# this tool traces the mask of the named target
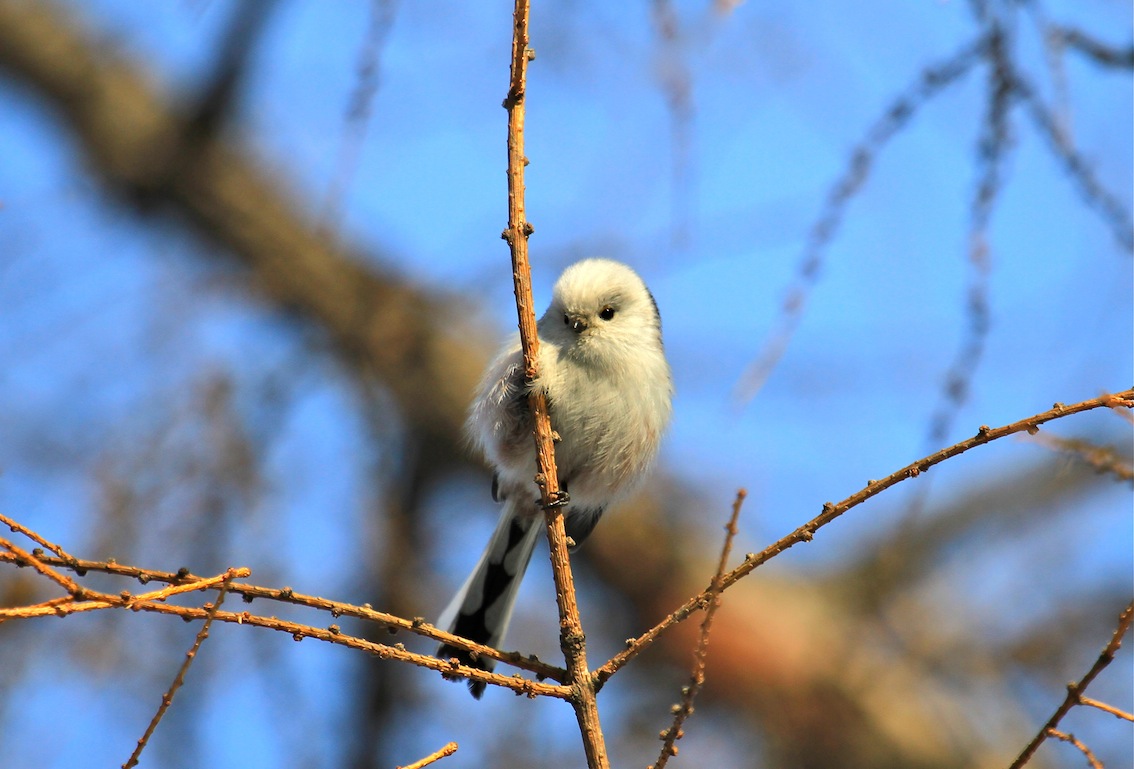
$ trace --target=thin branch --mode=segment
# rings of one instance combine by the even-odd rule
[[[987,65],[986,106],[977,153],[977,185],[969,207],[968,252],[968,280],[966,306],[966,325],[961,344],[945,376],[944,401],[931,418],[929,445],[939,445],[949,439],[953,421],[967,399],[971,381],[983,357],[990,322],[989,293],[990,255],[988,229],[1003,181],[1002,173],[1006,155],[1011,146],[1009,114],[1015,95],[1015,78],[1011,66],[1007,33],[998,22],[992,21],[989,25],[983,50]],[[913,508],[918,510],[924,502],[924,491]]]
[[[915,80],[888,105],[853,151],[847,167],[828,192],[823,208],[807,234],[807,241],[797,265],[795,278],[780,309],[776,326],[753,361],[743,373],[734,390],[734,396],[739,403],[749,402],[760,389],[784,353],[802,318],[808,297],[819,278],[826,251],[840,226],[850,202],[869,178],[875,159],[886,144],[907,125],[916,112],[939,93],[969,72],[988,46],[987,35],[983,35],[962,46],[948,59],[924,69]]]
[[[47,540],[36,532],[31,530],[19,523],[0,513],[0,522],[9,527],[10,530],[23,535],[34,541],[39,545],[49,550],[61,559],[73,562],[75,559],[66,552],[58,545]]]
[[[1079,704],[1096,708],[1124,720],[1134,722],[1134,714],[1129,713],[1103,702],[1083,696],[1079,697]]]
[[[9,554],[24,564],[30,566],[39,573],[51,580],[65,589],[71,597],[80,596],[85,590],[68,577],[60,573],[46,564],[35,555],[26,551],[4,538],[0,538],[0,548],[7,550]],[[4,618],[4,610],[0,610],[0,622]],[[7,555],[0,551],[0,556]]]
[[[721,601],[722,583],[734,539],[737,533],[737,522],[742,504],[748,492],[740,488],[733,504],[731,516],[725,527],[726,533],[718,565],[708,589],[710,600],[703,619],[697,644],[689,684],[682,689],[682,702],[674,706],[674,719],[671,727],[660,734],[663,744],[658,759],[651,769],[663,769],[671,756],[675,756],[678,751],[675,743],[684,735],[682,728],[685,721],[694,711],[693,702],[704,684],[710,632],[712,621]]]
[[[542,662],[535,657],[522,655],[517,652],[502,652],[492,647],[484,646],[436,628],[419,618],[408,619],[372,609],[368,603],[360,606],[294,592],[290,587],[272,588],[236,582],[229,585],[229,592],[241,595],[246,603],[250,603],[256,598],[290,603],[330,613],[333,617],[348,616],[384,625],[391,632],[403,630],[460,648],[464,648],[483,656],[532,672],[539,677],[561,682],[566,678],[566,670]],[[79,559],[69,556],[65,559],[38,555],[37,560],[44,565],[70,569],[81,575],[89,571],[95,571],[134,578],[143,584],[153,581],[181,584],[199,582],[204,579],[184,570],[175,573],[152,570],[111,562]],[[12,553],[0,552],[0,562],[9,562],[21,566],[30,566],[32,562]],[[19,613],[11,616],[27,617],[60,612],[27,612],[28,609],[55,604],[51,603],[19,608]],[[64,613],[74,613],[75,609],[69,609]],[[89,609],[107,608],[101,605]],[[59,599],[68,602],[71,598]],[[0,622],[4,615],[0,612]]]
[[[247,601],[253,594],[296,602],[296,595],[289,587],[277,591],[230,582],[233,578],[250,576],[248,568],[231,568],[223,574],[206,578],[194,577],[184,569],[174,574],[154,572],[114,564],[83,561],[68,556],[66,560],[29,553],[0,537],[0,546],[9,552],[0,552],[0,560],[31,567],[67,590],[69,596],[33,606],[0,608],[0,621],[52,615],[61,617],[81,612],[120,608],[177,615],[185,619],[207,619],[209,615],[198,608],[166,605],[164,601],[170,596],[211,587],[227,581],[227,591],[243,593]],[[550,685],[526,679],[519,675],[506,676],[407,651],[402,644],[386,645],[343,634],[338,625],[321,628],[253,615],[249,612],[236,613],[213,610],[211,617],[226,622],[252,625],[289,633],[297,642],[308,637],[366,651],[382,659],[394,659],[456,676],[504,687],[528,696],[550,696],[570,700],[573,690],[565,686]],[[133,596],[126,591],[113,595],[85,588],[56,570],[56,565],[83,573],[89,568],[130,575],[148,582],[152,575],[171,584],[159,590]],[[443,638],[475,648],[483,648],[495,658],[562,674],[561,670],[515,655],[503,654],[491,648],[467,643],[455,636],[438,630],[427,634],[425,622],[382,615],[409,629],[429,637]],[[332,613],[348,613],[364,617],[381,612],[299,595],[314,604],[330,605]],[[46,541],[26,527],[14,524],[36,542]]]
[[[672,167],[671,174],[671,246],[679,249],[687,247],[692,236],[692,212],[694,208],[693,137],[694,104],[693,95],[693,76],[688,63],[683,59],[680,20],[671,0],[654,0],[651,4],[651,20],[662,45],[657,77],[664,94],[669,113],[670,122]]]
[[[1103,765],[1086,745],[1072,734],[1062,732],[1053,728],[1045,731],[1048,736],[1071,744],[1082,752],[1093,769],[1104,769]]]
[[[1134,408],[1134,390],[1127,390],[1114,394],[1109,394],[1068,406],[1058,402],[1052,409],[998,428],[980,427],[976,435],[918,460],[881,479],[868,482],[867,486],[837,504],[825,503],[822,513],[758,553],[748,553],[744,563],[725,575],[722,589],[726,589],[765,563],[798,543],[811,541],[816,531],[850,510],[898,483],[917,476],[938,464],[976,447],[1021,432],[1035,433],[1043,423],[1099,408]],[[688,618],[693,612],[706,607],[709,597],[706,591],[692,598],[609,660],[594,672],[597,680],[601,685],[665,631]]]
[[[560,639],[568,670],[568,683],[573,691],[572,702],[580,729],[588,765],[592,769],[607,769],[609,765],[596,702],[596,688],[587,665],[585,639],[581,624],[568,554],[562,511],[555,503],[561,498],[554,453],[554,444],[546,395],[540,388],[532,388],[529,401],[535,424],[534,430],[538,472],[537,479],[546,516],[550,553],[560,620]],[[528,23],[530,10],[528,0],[515,0],[509,89],[503,105],[508,112],[508,226],[502,235],[510,247],[516,301],[526,381],[531,382],[538,378],[537,360],[539,345],[531,287],[528,239],[533,229],[526,219],[525,204],[524,169],[528,162],[524,154],[524,132],[527,64],[535,55],[529,45]]]
[[[1118,454],[1113,448],[1093,444],[1087,441],[1061,438],[1048,435],[1037,435],[1032,440],[1036,443],[1056,451],[1071,455],[1100,473],[1108,473],[1123,481],[1134,481],[1134,468],[1128,460]]]
[[[453,754],[457,751],[458,747],[457,742],[449,742],[439,750],[423,758],[408,765],[398,767],[397,769],[421,769],[443,758]]]
[[[1067,174],[1078,187],[1078,193],[1089,208],[1094,209],[1111,229],[1114,237],[1125,251],[1134,253],[1134,222],[1126,205],[1100,182],[1090,164],[1070,142],[1062,130],[1058,119],[1040,98],[1034,89],[1017,74],[1015,82],[1016,91],[1027,107],[1033,124],[1047,141],[1056,157],[1062,164]]]
[[[342,128],[333,175],[320,218],[320,228],[327,235],[333,234],[355,175],[370,122],[374,99],[381,81],[380,58],[394,19],[394,0],[371,0],[370,21],[357,66],[357,81],[351,97]]]
[[[1078,28],[1063,26],[1053,27],[1052,33],[1062,45],[1074,50],[1101,66],[1125,69],[1134,69],[1134,46],[1121,47],[1108,45],[1090,36]]]
[[[333,624],[324,628],[287,621],[272,617],[264,617],[245,612],[238,613],[221,611],[216,614],[216,620],[242,625],[250,625],[278,631],[292,636],[297,642],[309,638],[367,652],[380,659],[391,659],[430,669],[451,676],[456,676],[504,687],[527,696],[550,696],[566,699],[571,695],[570,689],[564,686],[546,684],[526,679],[517,674],[509,676],[493,673],[439,659],[431,654],[420,654],[408,651],[401,642],[390,646],[343,633],[338,625]],[[175,615],[185,618],[199,618],[199,609],[148,602],[135,606],[138,610]]]
[[[206,617],[201,628],[168,690],[163,694],[161,702],[156,712],[127,762],[123,765],[123,769],[131,769],[138,764],[141,754],[171,704],[176,693],[184,683],[185,676],[203,642],[208,636],[209,630],[219,608],[224,600],[231,576],[226,576],[225,582],[219,590],[215,601],[206,608]]]
[[[186,172],[171,179],[159,157],[183,151],[177,144],[190,132],[182,105],[150,86],[144,65],[124,59],[95,35],[86,33],[61,4],[0,1],[0,72],[40,98],[86,156],[88,170],[109,188],[132,200],[144,197],[177,210],[190,228],[222,246],[212,251],[223,252],[243,263],[269,305],[283,307],[322,328],[340,358],[366,382],[380,382],[384,395],[396,403],[407,429],[427,448],[435,468],[463,466],[469,461],[458,438],[470,393],[485,365],[486,340],[453,323],[451,298],[423,292],[408,281],[375,267],[382,255],[333,247],[311,222],[310,212],[239,139],[223,133],[203,147]]]
[[[1012,764],[1009,769],[1019,769],[1028,762],[1042,743],[1057,727],[1062,718],[1076,705],[1080,702],[1084,691],[1094,679],[1113,659],[1134,619],[1134,600],[1123,611],[1119,617],[1118,624],[1111,638],[1092,666],[1079,682],[1068,684],[1066,697],[1053,714]]]

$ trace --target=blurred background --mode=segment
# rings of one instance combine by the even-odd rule
[[[204,574],[248,565],[253,581],[433,620],[476,561],[496,519],[485,471],[460,440],[462,414],[486,357],[516,326],[506,243],[505,128],[512,4],[178,0],[0,0],[0,510],[81,557]],[[736,488],[748,489],[735,556],[760,549],[867,483],[988,426],[1130,386],[1133,377],[1131,4],[1109,0],[880,0],[865,3],[607,2],[534,2],[528,101],[528,208],[536,301],[542,309],[563,266],[599,254],[631,263],[656,294],[678,395],[660,466],[641,496],[610,512],[574,562],[592,666],[708,584]],[[692,767],[999,767],[1008,765],[1102,650],[1132,592],[1131,424],[1123,415],[1098,411],[971,451],[855,509],[727,592],[711,640],[707,685],[673,765]],[[490,690],[481,702],[428,672],[249,627],[216,626],[142,759],[153,767],[394,767],[458,741],[443,767],[577,767],[584,762],[571,708]],[[0,754],[6,767],[115,766],[128,758],[199,628],[156,615],[104,612],[0,624]],[[604,688],[599,706],[615,767],[652,763],[690,667],[695,620],[650,649]],[[558,661],[557,622],[545,546],[527,576],[507,646]],[[1078,707],[1063,723],[1110,768],[1134,764],[1130,724]],[[0,569],[0,603],[22,606],[57,594],[30,570]],[[1129,712],[1134,707],[1128,647],[1088,693]],[[1049,742],[1032,766],[1085,766],[1073,746]],[[246,608],[320,624],[329,620],[260,602]],[[385,630],[343,620],[344,631],[388,640]],[[103,590],[135,589],[135,583],[91,578]]]

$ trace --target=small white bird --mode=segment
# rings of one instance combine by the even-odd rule
[[[578,545],[590,534],[608,505],[635,487],[652,464],[671,415],[672,381],[662,342],[660,317],[655,300],[639,276],[625,265],[606,259],[587,259],[568,267],[557,281],[550,306],[539,321],[538,380],[530,386],[544,389],[548,400],[552,426],[557,435],[555,454],[560,487],[570,495],[565,517],[566,534]],[[494,468],[493,499],[504,504],[495,532],[477,566],[439,619],[438,628],[498,649],[506,633],[519,586],[545,520],[534,480],[537,473],[528,387],[524,381],[522,353],[518,339],[489,366],[466,422],[467,433]],[[444,644],[437,656],[492,671],[496,662]],[[486,684],[469,681],[470,692],[479,699]]]

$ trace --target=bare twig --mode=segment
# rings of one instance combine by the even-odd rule
[[[977,155],[978,182],[970,204],[968,240],[968,279],[966,309],[967,326],[959,349],[945,376],[944,401],[931,418],[929,445],[939,445],[949,438],[953,420],[967,399],[971,380],[982,359],[990,322],[989,300],[988,296],[990,264],[988,228],[1003,181],[1002,174],[1005,156],[1011,145],[1009,113],[1015,94],[1015,79],[1010,60],[1008,33],[994,20],[989,25],[983,51],[988,71],[987,94],[987,111],[983,120]],[[924,493],[915,504],[915,509],[922,506]]]
[[[1134,466],[1110,447],[1093,444],[1087,441],[1061,438],[1048,435],[1039,435],[1031,439],[1037,443],[1057,451],[1072,455],[1098,472],[1111,474],[1122,481],[1134,481]]]
[[[398,767],[398,769],[420,769],[434,763],[439,760],[455,753],[458,748],[457,742],[449,742],[439,750],[423,758],[408,765]]]
[[[798,263],[794,280],[779,311],[776,326],[753,361],[745,370],[735,388],[734,396],[741,404],[751,400],[762,386],[784,353],[803,315],[808,297],[819,277],[826,251],[842,221],[849,203],[867,181],[878,153],[902,129],[925,103],[969,72],[988,46],[987,37],[983,35],[961,47],[951,57],[922,71],[913,83],[888,105],[853,151],[847,167],[828,192],[823,208],[808,232],[807,241]]]
[[[1082,752],[1093,769],[1104,769],[1103,765],[1086,745],[1072,734],[1062,732],[1053,728],[1045,730],[1048,736],[1071,744]]]
[[[0,523],[8,526],[11,531],[21,534],[36,542],[39,545],[49,550],[61,559],[72,561],[75,560],[58,545],[50,542],[37,533],[0,513]]]
[[[505,687],[529,696],[551,696],[567,699],[570,691],[565,687],[534,682],[516,675],[507,676],[461,666],[455,667],[449,662],[407,651],[402,644],[380,644],[343,633],[337,625],[318,627],[250,614],[251,612],[216,612],[216,620],[238,624],[245,624],[283,632],[298,640],[311,638],[364,651],[384,659],[395,659],[453,675]],[[558,681],[566,678],[566,671],[515,653],[506,653],[465,640],[417,620],[404,619],[363,607],[293,593],[288,587],[279,590],[231,582],[228,591],[243,594],[246,600],[253,595],[330,611],[334,616],[347,615],[381,622],[395,629],[406,629],[429,638],[464,647],[497,660]],[[194,607],[169,606],[156,600],[173,593],[165,590],[131,597],[128,593],[116,596],[90,591],[83,592],[92,599],[76,604],[72,596],[29,607],[0,608],[0,621],[49,615],[60,616],[86,611],[122,608],[176,615],[188,620],[203,618]],[[80,560],[76,560],[73,568],[146,575],[146,571],[135,567]],[[0,553],[0,561],[24,565],[39,563],[46,569],[51,568],[43,561],[59,559],[35,559],[31,554]],[[221,580],[224,576],[206,579],[191,576],[176,592],[202,588]],[[247,576],[247,570],[233,570],[233,576]],[[168,573],[153,572],[168,579],[176,578]]]
[[[348,616],[384,625],[392,632],[403,630],[460,648],[464,648],[483,656],[535,673],[539,677],[561,682],[566,679],[566,670],[544,663],[534,657],[521,655],[515,652],[502,652],[491,647],[481,645],[436,628],[420,619],[407,619],[372,609],[368,604],[360,606],[299,593],[288,587],[272,588],[235,582],[229,585],[229,592],[242,595],[244,601],[250,603],[257,598],[294,604],[330,613],[333,617]],[[42,565],[67,568],[81,575],[89,570],[133,578],[144,584],[155,581],[179,584],[198,583],[205,579],[183,570],[176,573],[144,569],[134,566],[110,562],[79,559],[69,556],[65,559],[40,555],[37,559]],[[13,618],[62,613],[56,611],[38,611],[41,606],[54,606],[55,602],[8,610]],[[31,566],[32,562],[12,553],[0,552],[0,562],[10,562],[20,566]],[[106,605],[91,606],[86,610],[107,608]],[[73,613],[76,609],[64,609],[63,613]],[[0,611],[0,622],[6,616]],[[236,576],[248,576],[242,572]],[[59,600],[70,601],[70,597]]]
[[[669,109],[672,150],[671,184],[672,188],[671,221],[671,245],[676,248],[686,248],[692,235],[693,185],[693,120],[694,116],[693,79],[691,68],[683,58],[681,49],[680,20],[671,0],[653,0],[651,7],[651,19],[660,40],[662,49],[658,77]]]
[[[546,396],[542,390],[533,387],[530,400],[534,421],[539,485],[546,514],[551,559],[560,619],[560,639],[567,665],[569,685],[589,767],[596,769],[609,767],[596,701],[596,687],[587,665],[584,633],[581,624],[568,554],[562,511],[551,504],[559,499],[560,490],[554,455],[554,445]],[[524,169],[528,161],[524,154],[524,131],[527,63],[535,56],[529,45],[528,23],[530,9],[528,0],[515,0],[509,89],[503,104],[508,112],[508,226],[503,235],[510,247],[525,376],[529,383],[537,378],[538,339],[532,294],[527,244],[533,229],[526,219],[524,193]]]
[[[1134,252],[1134,222],[1126,205],[1100,182],[1091,165],[1070,142],[1060,127],[1060,121],[1039,97],[1034,88],[1017,75],[1015,83],[1016,91],[1027,108],[1034,126],[1047,141],[1057,160],[1061,162],[1067,174],[1078,187],[1078,193],[1088,207],[1095,210],[1110,228],[1119,245],[1127,252]]]
[[[1010,435],[1024,432],[1035,433],[1043,423],[1099,408],[1134,408],[1134,389],[1105,395],[1068,406],[1058,402],[1052,409],[998,428],[980,427],[976,435],[918,460],[879,480],[870,481],[863,489],[838,503],[825,503],[822,513],[758,553],[748,553],[744,563],[727,573],[723,578],[722,589],[728,588],[760,566],[798,543],[811,541],[816,531],[848,511],[896,484],[919,475],[934,466],[971,449]],[[649,645],[663,632],[686,619],[695,611],[706,606],[708,590],[689,600],[595,671],[596,680],[601,684]]]
[[[651,769],[663,769],[670,757],[677,754],[676,742],[683,736],[682,724],[694,711],[693,703],[704,683],[710,631],[713,618],[721,602],[722,582],[734,539],[737,533],[737,522],[741,507],[747,494],[746,490],[740,489],[733,504],[731,516],[725,527],[726,534],[717,568],[711,581],[708,591],[710,597],[701,626],[693,663],[689,684],[682,689],[682,701],[674,707],[674,719],[671,727],[660,734],[663,744],[658,759]]]
[[[341,133],[332,181],[323,206],[320,228],[328,235],[332,235],[343,207],[357,168],[370,120],[374,99],[381,80],[380,57],[394,19],[394,0],[371,0],[370,21],[357,66],[357,81],[351,96]]]
[[[1090,36],[1078,28],[1063,26],[1059,26],[1052,29],[1052,34],[1057,37],[1062,45],[1077,51],[1099,65],[1103,66],[1126,69],[1134,69],[1134,46],[1121,47],[1108,45]]]
[[[1064,716],[1076,705],[1080,703],[1084,691],[1094,679],[1113,659],[1134,619],[1134,600],[1120,614],[1117,626],[1110,640],[1086,674],[1076,683],[1068,684],[1066,697],[1049,719],[1011,765],[1009,769],[1019,769],[1028,762],[1045,739],[1052,734]]]
[[[206,617],[201,628],[168,690],[164,693],[160,704],[143,735],[139,740],[131,756],[123,766],[123,769],[130,769],[137,765],[141,754],[171,704],[176,693],[183,684],[187,672],[203,642],[208,636],[211,625],[220,606],[223,602],[227,591],[227,583],[232,577],[227,576],[213,603],[206,608]]]
[[[1134,714],[1129,713],[1103,702],[1083,696],[1079,697],[1079,704],[1096,708],[1124,720],[1134,722]]]
[[[31,554],[4,538],[0,538],[0,548],[6,550],[23,564],[30,566],[38,572],[62,587],[68,592],[71,597],[76,597],[84,594],[84,589],[71,579],[52,568],[35,555]],[[0,610],[0,622],[5,617],[4,610]],[[0,555],[5,555],[1,551]]]

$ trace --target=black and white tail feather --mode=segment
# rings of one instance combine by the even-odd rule
[[[660,319],[654,299],[640,278],[627,266],[605,259],[588,259],[568,267],[554,287],[552,303],[538,323],[540,380],[530,384],[523,381],[522,354],[518,342],[507,348],[489,368],[473,404],[466,427],[470,437],[494,467],[493,497],[504,504],[497,527],[477,566],[436,623],[456,635],[498,649],[503,643],[522,578],[544,525],[535,483],[536,465],[528,396],[533,386],[545,390],[556,435],[556,464],[562,488],[571,495],[564,521],[567,535],[578,545],[591,533],[607,505],[635,487],[652,463],[671,414],[672,381],[662,346]],[[496,662],[444,643],[437,655],[491,672]],[[486,684],[470,680],[469,687],[475,697],[481,697]]]
[[[488,546],[473,571],[438,620],[438,627],[447,628],[451,633],[487,646],[499,647],[507,631],[520,584],[533,552],[541,529],[538,518],[520,514],[509,501],[505,506]],[[437,654],[443,659],[455,658],[463,664],[491,671],[495,665],[495,660],[476,657],[469,651],[443,644]],[[485,689],[485,683],[469,680],[469,689],[478,700]]]

